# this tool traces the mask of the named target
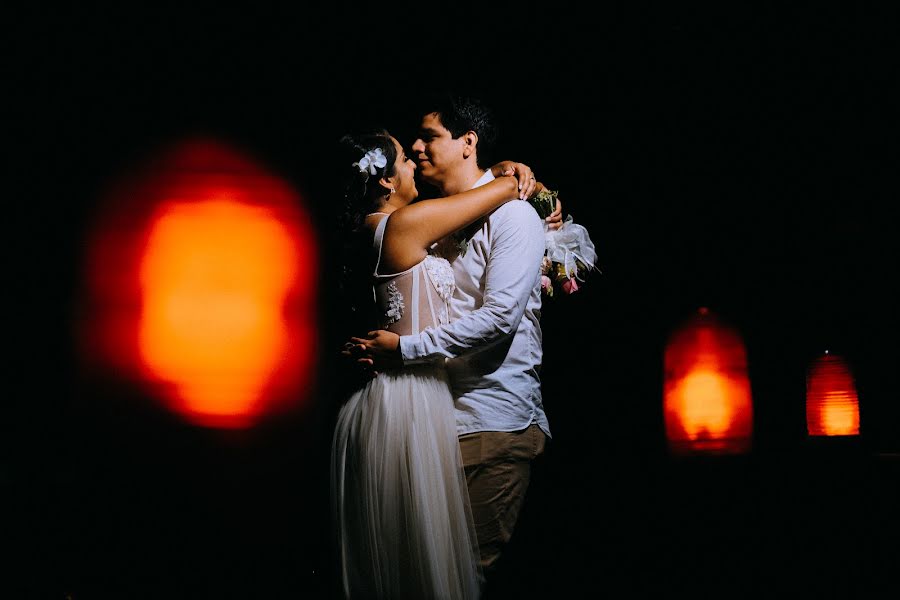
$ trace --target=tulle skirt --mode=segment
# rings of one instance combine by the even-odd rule
[[[351,598],[477,598],[481,577],[478,565],[478,551],[458,444],[452,397],[444,368],[421,365],[379,375],[349,399],[338,416],[332,451],[332,494],[345,594]]]

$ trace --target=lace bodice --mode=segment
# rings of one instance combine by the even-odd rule
[[[375,281],[374,290],[379,312],[382,318],[381,327],[401,335],[417,333],[426,328],[438,326],[449,322],[450,302],[454,289],[454,276],[452,267],[446,259],[428,254],[421,262],[402,272],[393,274],[380,274],[379,269],[384,230],[389,217],[384,217],[377,226],[373,243],[378,257],[374,273]]]

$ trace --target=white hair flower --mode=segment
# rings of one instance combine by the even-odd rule
[[[376,175],[376,167],[381,168],[385,166],[387,162],[387,160],[381,148],[379,147],[369,151],[361,158],[359,162],[354,162],[352,166],[357,166],[361,172],[367,172],[372,175]]]

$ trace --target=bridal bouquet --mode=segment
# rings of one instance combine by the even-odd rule
[[[573,222],[570,214],[559,229],[551,230],[545,225],[546,250],[541,265],[541,284],[543,293],[550,298],[554,295],[554,291],[560,289],[567,294],[573,293],[579,289],[579,282],[583,283],[588,272],[595,269],[596,255],[595,248],[586,228]],[[544,188],[529,200],[543,220],[555,210],[558,192]]]

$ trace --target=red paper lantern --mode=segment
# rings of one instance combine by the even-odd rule
[[[180,144],[138,173],[119,182],[107,197],[88,241],[86,294],[81,322],[81,353],[86,366],[138,384],[147,394],[190,422],[206,426],[230,428],[247,427],[263,417],[304,404],[314,371],[316,335],[316,308],[317,250],[313,227],[300,199],[288,184],[236,150],[209,140],[195,140]]]
[[[751,448],[753,421],[752,399],[747,367],[747,357],[742,337],[735,329],[727,325],[705,308],[701,308],[696,315],[689,319],[670,336],[664,355],[664,410],[666,430],[670,451],[674,454],[731,454],[747,452]]]
[[[813,436],[852,436],[859,435],[859,404],[855,383],[850,369],[845,360],[826,351],[825,354],[813,360],[807,372],[806,385],[806,411],[808,435]]]

